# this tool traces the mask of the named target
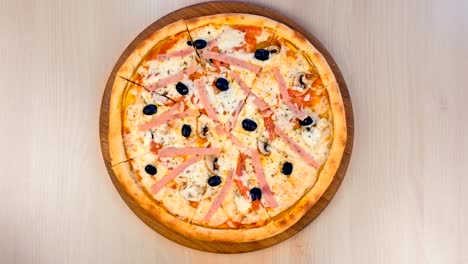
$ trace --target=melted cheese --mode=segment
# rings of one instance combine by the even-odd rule
[[[217,43],[220,50],[231,50],[234,48],[243,46],[246,43],[244,38],[245,34],[246,33],[226,26],[222,28],[222,32],[217,38]]]

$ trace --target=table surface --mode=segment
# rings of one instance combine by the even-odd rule
[[[340,189],[326,210],[302,232],[281,244],[257,252],[235,255],[220,255],[192,250],[171,242],[154,232],[136,217],[122,201],[107,175],[99,147],[98,124],[101,97],[108,75],[120,54],[133,38],[148,25],[171,11],[198,2],[185,0],[163,1],[94,0],[72,1],[54,1],[0,0],[0,77],[2,81],[0,101],[0,167],[2,171],[0,178],[0,259],[2,263],[261,263],[468,263],[468,84],[468,0],[413,0],[375,1],[371,0],[299,1],[270,0],[256,2],[291,18],[320,39],[337,61],[347,82],[354,105],[355,125],[355,144],[349,169]]]

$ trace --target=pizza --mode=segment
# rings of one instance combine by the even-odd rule
[[[219,14],[174,22],[156,31],[139,44],[122,64],[114,79],[111,94],[108,141],[112,168],[122,187],[151,217],[168,228],[188,237],[207,241],[244,242],[260,240],[277,235],[292,226],[318,201],[332,181],[342,158],[347,138],[344,106],[337,81],[325,59],[304,36],[285,25],[264,17],[247,14]]]

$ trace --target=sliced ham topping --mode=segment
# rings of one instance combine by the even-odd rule
[[[233,113],[230,117],[228,121],[229,122],[227,126],[227,130],[230,131],[234,128],[235,124],[237,121],[239,115],[245,103],[245,102],[243,99],[242,102],[241,100]]]
[[[278,204],[267,182],[265,174],[264,174],[260,158],[258,152],[254,149],[250,149],[250,156],[252,159],[254,168],[259,184],[260,190],[261,188],[263,195],[264,193],[265,200],[270,208],[274,208],[278,207]]]
[[[250,89],[238,74],[232,71],[229,72],[229,73],[238,84],[243,91],[249,96],[253,97],[254,99],[254,103],[260,110],[262,112],[269,108],[268,104],[253,93],[251,91],[251,87]]]
[[[230,189],[232,187],[233,181],[233,174],[234,170],[232,168],[228,173],[226,181],[219,193],[212,204],[211,205],[203,220],[207,223],[216,211],[221,205]]]
[[[211,48],[216,47],[218,43],[217,44],[217,39],[212,39],[214,40],[208,41],[206,48]]]
[[[219,148],[211,148],[189,147],[185,147],[179,148],[173,147],[169,147],[167,148],[163,148],[158,151],[158,155],[161,157],[172,157],[176,156],[197,155],[218,155],[221,149]]]
[[[164,54],[157,55],[157,59],[160,60],[166,60],[177,57],[182,57],[190,54],[194,52],[196,50],[192,47],[188,47],[188,48],[181,50],[176,51]]]
[[[233,71],[230,71],[229,73],[238,84],[243,91],[248,95],[251,93],[251,88],[247,86],[247,85],[238,74]]]
[[[180,107],[184,107],[182,103],[178,102],[179,103],[174,104],[171,108],[157,116],[152,120],[147,123],[139,125],[139,130],[144,131],[152,128],[167,122],[174,118],[174,112],[178,110]]]
[[[196,156],[184,162],[177,167],[159,181],[152,186],[151,187],[151,191],[154,195],[155,194],[161,190],[164,186],[176,177],[187,168],[202,159],[200,156]]]
[[[231,65],[246,69],[253,72],[257,74],[261,71],[261,67],[250,63],[246,61],[227,55],[220,53],[219,53],[206,50],[204,51],[203,52],[203,56],[206,58],[211,59],[218,60]]]
[[[214,121],[217,130],[220,135],[224,135],[225,131],[222,126],[212,105],[208,97],[208,95],[204,84],[202,80],[196,80],[195,82],[198,92],[200,98],[200,102],[201,102],[208,116],[209,117]]]
[[[234,145],[241,149],[245,148],[244,147],[244,145],[232,134],[230,134],[230,138]]]
[[[187,109],[189,110],[172,115],[171,119],[168,121],[176,120],[174,119],[179,119],[191,116],[195,116],[199,115],[199,112],[195,110],[191,109]]]
[[[154,91],[167,85],[178,81],[182,79],[186,76],[189,76],[198,70],[195,66],[191,66],[186,69],[179,72],[175,74],[162,79],[159,81],[146,87],[147,91]]]
[[[269,109],[269,108],[268,104],[257,96],[252,93],[250,96],[254,97],[254,103],[259,109],[262,113]]]
[[[275,126],[275,132],[279,135],[281,139],[287,143],[291,149],[295,152],[308,164],[316,168],[320,167],[320,164],[299,145],[290,138],[288,137],[286,133],[277,126]]]
[[[280,71],[278,67],[274,67],[272,70],[278,83],[281,97],[283,101],[294,114],[298,119],[303,120],[308,117],[308,115],[300,110],[298,106],[297,106],[292,102],[288,92],[286,83],[283,77],[282,76]]]

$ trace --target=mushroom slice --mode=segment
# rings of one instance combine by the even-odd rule
[[[206,156],[205,157],[205,162],[207,167],[210,172],[215,173],[219,170],[218,158],[212,155],[208,155]]]
[[[266,156],[270,155],[271,152],[270,145],[267,141],[258,140],[257,145],[257,147],[259,151],[262,155]]]
[[[200,138],[205,139],[207,138],[209,130],[208,122],[205,120],[203,120],[202,116],[201,116],[197,118],[197,134]]]
[[[265,49],[269,51],[270,51],[271,54],[278,54],[280,50],[279,46],[275,45],[270,45]]]
[[[312,84],[315,79],[315,77],[310,73],[306,73],[300,72],[296,74],[293,80],[293,85],[296,86],[303,87],[301,88],[305,89],[310,85]]]

